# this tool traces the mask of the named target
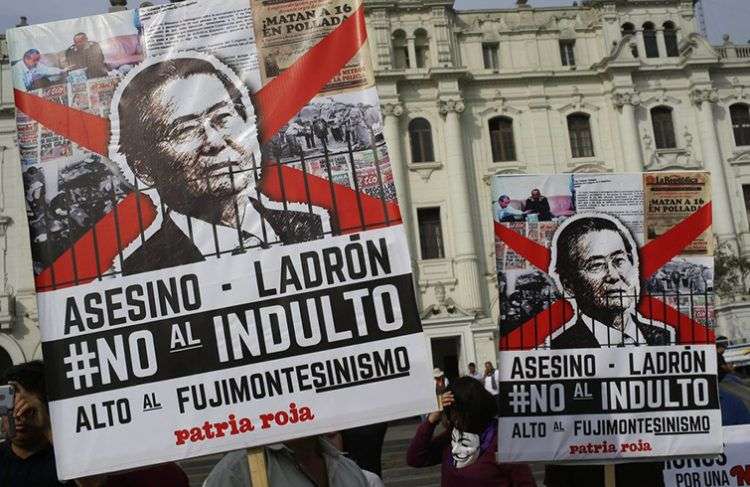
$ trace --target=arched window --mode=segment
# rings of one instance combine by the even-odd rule
[[[393,66],[397,69],[405,69],[410,67],[409,54],[407,44],[406,35],[403,30],[398,30],[393,33],[392,37],[393,59]]]
[[[636,32],[635,31],[635,26],[631,23],[624,23],[621,27],[621,32],[622,36],[630,35],[635,36]],[[638,58],[638,49],[634,44],[631,49],[634,58]]]
[[[424,68],[430,66],[429,49],[429,40],[427,32],[423,29],[419,29],[415,31],[415,45],[416,67],[419,68]]]
[[[730,106],[730,114],[736,146],[750,146],[750,108],[745,104],[739,103]]]
[[[594,152],[590,121],[590,115],[583,113],[576,113],[568,116],[567,119],[572,156],[573,158],[594,157]]]
[[[656,36],[656,31],[653,23],[649,22],[643,24],[643,38],[645,47],[646,57],[649,58],[655,58],[659,57],[659,51]]]
[[[512,119],[505,117],[494,117],[489,122],[489,130],[493,161],[497,162],[506,161],[516,161],[516,156],[513,131],[513,123]]]
[[[666,48],[666,53],[668,57],[679,57],[679,51],[677,33],[674,23],[670,22],[665,22],[663,25],[664,33],[664,37]]]
[[[660,106],[652,109],[651,113],[654,135],[655,145],[657,149],[669,149],[676,148],[676,143],[672,112],[672,108],[665,106]]]
[[[412,159],[412,163],[426,162],[430,162],[435,160],[432,141],[431,126],[429,122],[423,118],[416,118],[410,122],[408,129],[409,133]]]

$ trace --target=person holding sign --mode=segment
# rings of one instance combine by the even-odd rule
[[[363,472],[355,462],[345,457],[324,436],[317,436],[288,441],[283,444],[268,445],[264,449],[267,468],[268,487],[311,487],[316,486],[339,487],[369,487],[370,485]],[[204,483],[204,487],[253,487],[245,449],[226,454],[213,469]]]
[[[146,241],[136,249],[127,251],[122,270],[125,275],[181,265],[277,244],[293,244],[321,238],[331,231],[330,217],[323,208],[272,202],[256,188],[261,175],[261,158],[255,114],[246,89],[233,71],[210,56],[197,53],[185,53],[182,57],[154,58],[130,72],[118,89],[117,119],[113,121],[113,159],[119,161],[124,173],[132,172],[137,187],[142,191],[155,190],[163,211],[151,228],[145,230]],[[290,210],[293,205],[300,211]]]
[[[461,377],[455,381],[441,397],[443,412],[438,411],[431,413],[419,427],[410,444],[407,454],[407,463],[413,467],[424,467],[441,464],[441,487],[469,486],[476,487],[532,487],[536,485],[530,467],[526,464],[496,464],[498,424],[496,418],[496,402],[492,395],[486,391],[482,383],[470,377]],[[434,432],[442,418],[447,430],[433,438]]]
[[[605,214],[581,214],[566,220],[557,230],[552,241],[552,257],[550,274],[575,310],[574,317],[561,328],[547,338],[548,343],[553,349],[596,348],[604,346],[652,345],[668,345],[676,342],[674,329],[660,322],[644,318],[638,313],[637,308],[640,291],[638,253],[636,244],[629,231],[617,219]]]

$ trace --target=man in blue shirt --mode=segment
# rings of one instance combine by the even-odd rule
[[[60,81],[67,71],[64,69],[48,66],[41,62],[41,53],[36,49],[29,49],[24,55],[22,59],[13,66],[13,71],[14,87],[21,91],[26,91],[33,90],[45,87]]]

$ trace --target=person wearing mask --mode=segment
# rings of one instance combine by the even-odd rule
[[[496,401],[484,388],[481,383],[470,377],[463,377],[456,380],[442,396],[443,411],[430,413],[426,420],[420,424],[407,452],[407,464],[418,468],[441,464],[441,487],[532,487],[536,485],[529,464],[496,464],[498,422],[496,418]],[[442,418],[446,430],[437,436],[433,435]]]
[[[487,361],[485,364],[485,372],[483,377],[483,381],[484,387],[492,396],[497,397],[499,393],[499,371],[493,367],[491,362]]]

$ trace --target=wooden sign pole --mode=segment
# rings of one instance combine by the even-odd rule
[[[257,448],[248,449],[247,454],[247,459],[252,487],[269,487],[266,463],[264,449],[261,447]]]
[[[604,487],[616,487],[616,483],[615,466],[614,464],[608,464],[604,466]]]

